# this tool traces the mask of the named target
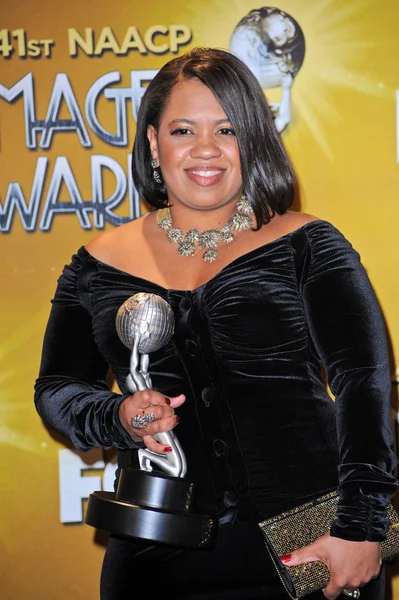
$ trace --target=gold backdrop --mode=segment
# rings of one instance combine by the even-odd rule
[[[0,567],[1,597],[7,600],[26,598],[41,600],[96,600],[104,547],[102,538],[82,522],[87,495],[93,490],[112,486],[114,458],[95,451],[80,455],[44,427],[33,407],[33,385],[38,371],[43,334],[57,277],[73,253],[101,230],[138,216],[143,209],[129,179],[129,154],[135,132],[135,114],[144,86],[166,61],[196,46],[215,46],[228,49],[231,36],[240,19],[259,6],[251,0],[205,0],[99,1],[15,0],[0,7],[0,111],[0,182],[1,318],[0,419],[1,469]],[[282,136],[300,177],[301,209],[333,222],[352,242],[361,255],[381,303],[390,335],[393,380],[397,379],[399,343],[398,224],[397,194],[399,179],[397,117],[399,7],[396,0],[278,0],[277,7],[295,17],[307,40],[304,61],[290,89],[291,116]],[[393,590],[390,598],[399,598],[396,562],[389,567]],[[270,90],[269,101],[279,102],[280,89]]]

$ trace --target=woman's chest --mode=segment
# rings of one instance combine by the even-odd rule
[[[166,289],[145,280],[118,273],[98,273],[92,279],[90,288],[93,331],[97,345],[110,363],[126,363],[129,359],[129,350],[118,337],[116,322],[118,311],[127,299],[141,292],[159,296],[171,306],[174,320],[174,336],[171,342],[178,347],[189,338],[195,338],[221,356],[230,353],[235,355],[254,356],[270,352],[295,344],[307,334],[301,295],[291,258],[280,253],[272,258],[244,261],[220,272],[207,283],[191,291]]]

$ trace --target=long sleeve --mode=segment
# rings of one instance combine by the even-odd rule
[[[331,530],[332,535],[354,541],[382,541],[387,530],[386,506],[397,489],[397,481],[393,475],[397,460],[393,448],[390,407],[390,373],[385,326],[376,296],[358,254],[344,236],[326,222],[318,228],[308,228],[307,234],[310,247],[308,273],[303,285],[303,297],[312,343],[326,371],[330,388],[335,397],[339,458],[339,490],[340,496],[338,512]]]
[[[127,397],[111,391],[107,383],[108,365],[98,350],[93,338],[90,312],[82,304],[79,292],[79,279],[84,260],[80,253],[74,255],[71,264],[65,267],[59,280],[45,333],[39,376],[35,384],[35,402],[36,408],[44,423],[70,441],[79,451],[85,451],[93,447],[112,448],[132,448],[136,445],[121,424],[118,413],[121,402]]]

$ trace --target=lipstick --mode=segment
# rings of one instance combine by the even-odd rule
[[[194,167],[189,169],[185,169],[185,172],[190,180],[202,187],[206,187],[214,185],[220,182],[225,172],[225,169],[216,168],[216,167],[202,167]]]

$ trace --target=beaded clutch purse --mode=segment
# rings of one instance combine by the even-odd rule
[[[318,561],[296,566],[286,566],[280,561],[279,557],[290,553],[294,550],[309,544],[322,535],[329,531],[330,526],[335,517],[338,503],[338,492],[332,492],[259,523],[261,529],[264,535],[266,545],[283,584],[290,597],[295,600],[325,587],[328,583],[330,576],[327,566],[322,562]],[[387,560],[399,553],[399,517],[393,506],[389,503],[388,512],[388,517],[390,524],[386,539],[381,545],[382,559]]]

